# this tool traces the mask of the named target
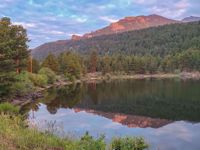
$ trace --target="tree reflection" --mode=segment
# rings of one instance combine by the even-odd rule
[[[59,108],[77,108],[89,110],[94,110],[103,112],[116,113],[120,113],[128,115],[135,115],[172,120],[181,120],[196,121],[200,121],[200,81],[186,81],[170,79],[164,80],[158,80],[153,79],[149,80],[121,80],[113,81],[108,83],[106,82],[98,83],[80,84],[53,88],[46,91],[44,98],[39,101],[47,105],[47,108],[50,113],[55,114]]]

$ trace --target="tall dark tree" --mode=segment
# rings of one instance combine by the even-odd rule
[[[19,73],[20,73],[21,70],[26,68],[27,61],[29,54],[27,43],[29,41],[27,37],[26,30],[21,26],[12,24],[9,18],[5,17],[1,19],[0,20],[0,85],[3,85],[5,88],[5,85],[9,84],[9,81],[13,81],[14,77],[14,72]]]
[[[37,60],[33,58],[30,61],[31,61],[28,70],[29,70],[29,72],[32,72],[32,73],[38,73],[38,71],[40,70],[40,64],[37,59]],[[30,69],[32,69],[30,70]],[[31,68],[30,68],[31,67]]]
[[[90,56],[90,72],[93,73],[97,71],[97,52],[96,51],[92,51],[91,55]]]

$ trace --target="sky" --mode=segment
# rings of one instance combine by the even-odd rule
[[[99,29],[108,25],[111,23],[116,21],[127,16],[134,16],[156,14],[173,19],[181,19],[185,17],[192,16],[200,16],[200,0],[0,0],[0,17],[10,17],[13,23],[23,25],[27,30],[28,36],[31,41],[28,44],[30,48],[34,48],[42,44],[47,42],[61,40],[70,39],[71,35],[75,34],[80,35]]]

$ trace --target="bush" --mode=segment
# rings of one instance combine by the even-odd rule
[[[69,81],[74,82],[76,81],[76,77],[75,76],[68,73],[65,73],[65,76]]]
[[[13,105],[9,103],[1,103],[0,106],[0,113],[3,114],[1,113],[5,114],[14,115],[18,115],[19,113],[19,107]]]
[[[29,78],[30,76],[30,79],[35,86],[43,87],[47,85],[48,81],[47,76],[46,75],[36,74],[30,74]]]
[[[23,72],[15,76],[16,82],[13,83],[11,87],[11,90],[13,95],[17,95],[22,96],[32,92],[34,90],[34,86],[29,77],[29,73],[27,72]]]
[[[42,75],[46,75],[48,80],[49,85],[50,84],[53,84],[56,80],[56,75],[51,69],[44,67],[45,68],[42,68],[39,70],[39,74]]]
[[[106,149],[106,145],[104,140],[104,136],[102,136],[95,140],[92,136],[91,137],[87,131],[86,133],[81,139],[79,143],[79,149],[84,150],[104,150]]]
[[[135,137],[136,138],[127,137],[125,138],[114,138],[111,143],[110,146],[110,150],[143,150],[147,148],[148,148],[148,146],[144,140],[143,138],[139,138]]]

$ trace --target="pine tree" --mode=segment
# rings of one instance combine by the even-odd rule
[[[56,73],[57,73],[59,69],[59,65],[57,59],[54,55],[50,53],[43,62],[42,65],[42,67],[46,67],[49,68]]]
[[[93,73],[97,71],[97,52],[96,51],[92,51],[91,55],[90,56],[90,72]]]
[[[0,19],[0,86],[5,87],[10,84],[10,82],[14,81],[14,73],[16,70],[16,73],[20,73],[21,70],[26,68],[27,61],[29,54],[27,43],[29,41],[27,37],[26,30],[21,26],[12,24],[9,18],[5,17]]]
[[[77,55],[73,53],[69,52],[65,53],[63,53],[60,55],[59,56],[60,72],[64,74],[69,74],[67,75],[73,76],[77,78],[80,78],[80,76],[82,72],[82,67],[81,67],[82,65],[80,63],[80,57]]]

